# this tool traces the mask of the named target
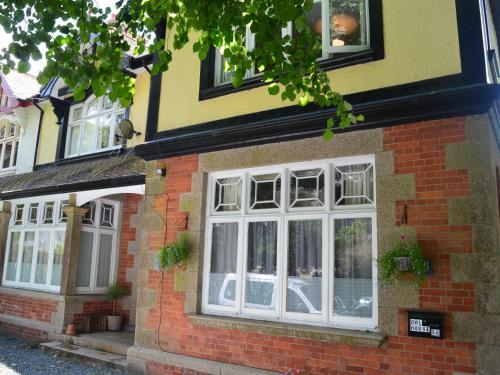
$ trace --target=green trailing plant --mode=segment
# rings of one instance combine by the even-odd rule
[[[128,293],[128,289],[121,285],[117,283],[116,284],[110,285],[107,290],[106,293],[107,300],[113,302],[113,316],[116,316],[116,304],[118,300],[120,300],[125,297]]]
[[[187,261],[189,256],[189,252],[185,241],[177,241],[169,245],[161,246],[159,254],[159,264],[161,268],[165,270],[169,270],[177,266],[184,265]]]
[[[415,277],[415,281],[420,284],[424,282],[427,272],[427,266],[420,246],[416,243],[406,241],[402,235],[402,240],[394,247],[378,258],[379,274],[379,284],[382,286],[388,286],[398,282],[405,275],[412,275]],[[408,258],[409,262],[408,269],[404,271],[398,270],[398,264],[402,258]]]

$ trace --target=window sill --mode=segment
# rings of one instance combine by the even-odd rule
[[[382,59],[384,55],[372,48],[364,51],[338,55],[338,57],[321,60],[319,63],[320,67],[326,71],[343,68],[349,66],[371,62]],[[246,79],[240,87],[236,88],[230,83],[211,87],[200,88],[199,99],[201,101],[251,89],[267,85],[268,83],[262,81],[261,76]]]
[[[358,331],[343,329],[290,324],[284,323],[263,321],[238,318],[196,314],[198,315],[187,315],[193,325],[239,330],[279,336],[317,340],[342,343],[352,345],[360,345],[380,348],[385,342],[385,336],[379,333],[364,331]]]

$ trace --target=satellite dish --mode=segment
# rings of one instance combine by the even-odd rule
[[[133,124],[130,120],[126,119],[122,119],[118,125],[118,130],[119,128],[120,135],[119,135],[121,138],[132,139],[132,138],[134,134],[138,135],[142,134],[139,132],[135,132]]]

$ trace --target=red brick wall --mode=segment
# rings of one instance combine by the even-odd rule
[[[0,314],[4,314],[28,319],[37,321],[50,323],[52,320],[52,315],[57,311],[58,303],[57,301],[29,298],[8,294],[0,294]]]
[[[30,341],[41,342],[47,341],[47,332],[32,328],[28,327],[24,327],[3,322],[0,322],[0,336],[4,332],[11,334],[17,337],[21,337],[25,339]]]
[[[278,371],[297,368],[309,374],[367,374],[376,375],[403,374],[452,375],[452,371],[475,374],[476,366],[476,349],[474,344],[453,342],[449,313],[455,311],[471,311],[474,307],[474,284],[452,283],[450,275],[450,253],[472,252],[472,234],[470,226],[449,226],[448,221],[448,198],[469,195],[468,171],[445,171],[445,144],[465,141],[465,126],[463,117],[445,120],[391,127],[384,130],[384,144],[385,150],[394,152],[396,174],[416,174],[416,200],[397,203],[397,218],[401,217],[403,205],[408,204],[409,225],[417,228],[418,239],[426,254],[434,260],[435,275],[420,288],[420,308],[435,309],[446,313],[446,340],[432,340],[407,337],[406,311],[399,311],[399,336],[390,337],[383,348],[374,348],[240,331],[234,330],[193,326],[184,313],[184,294],[175,292],[173,272],[166,273],[163,288],[162,304],[163,316],[160,329],[161,344],[162,350],[206,359]],[[190,191],[191,172],[196,171],[196,156],[169,159],[169,172],[166,182],[167,195],[154,198],[154,205],[159,212],[164,212],[168,196],[169,201],[167,224],[169,241],[174,241],[176,230],[182,230],[183,213],[178,212],[179,193]],[[151,307],[146,327],[156,331],[160,314],[159,305]],[[163,232],[153,232],[148,240],[151,249],[157,249],[163,242]],[[147,287],[159,291],[160,273],[150,270]],[[178,370],[149,363],[149,373],[183,373]]]

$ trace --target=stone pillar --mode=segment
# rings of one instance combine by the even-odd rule
[[[0,211],[0,281],[3,274],[4,263],[7,243],[8,232],[9,222],[11,215],[11,203],[8,201],[4,201],[3,204],[2,211]]]
[[[75,295],[76,289],[77,270],[80,246],[81,224],[83,218],[87,212],[87,208],[76,207],[76,201],[75,197],[70,197],[70,202],[68,206],[64,208],[67,218],[66,234],[65,238],[64,251],[62,263],[62,268],[60,294],[63,295]]]

